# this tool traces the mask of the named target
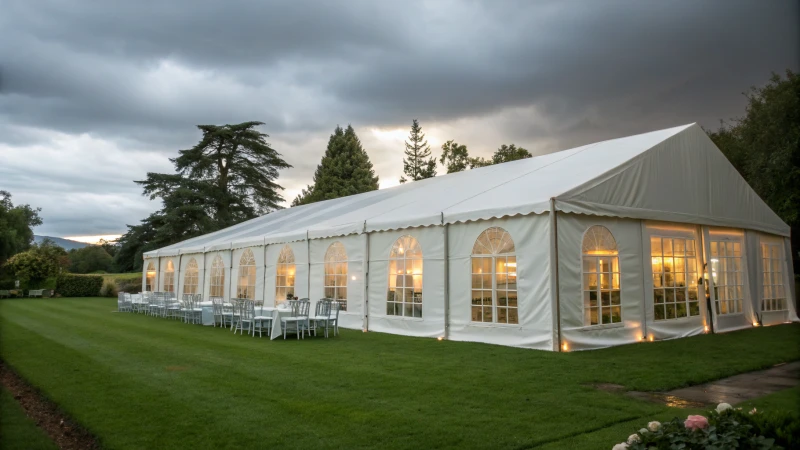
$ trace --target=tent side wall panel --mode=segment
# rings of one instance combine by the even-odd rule
[[[549,215],[524,216],[454,224],[449,227],[450,319],[450,340],[470,341],[547,350],[552,350],[552,315],[550,289],[549,243]],[[517,285],[519,324],[509,325],[473,322],[471,312],[471,269],[471,256],[474,243],[482,232],[493,225],[507,230],[514,241],[517,260]]]
[[[644,333],[644,317],[643,313],[644,285],[642,270],[642,241],[640,220],[636,220],[561,213],[558,218],[559,283],[561,312],[562,342],[566,342],[570,350],[592,349],[637,342]],[[622,322],[617,324],[588,326],[584,325],[584,317],[582,269],[582,243],[585,231],[594,224],[606,227],[613,235],[617,244],[620,269],[620,294]]]
[[[346,328],[361,329],[363,325],[364,291],[362,271],[364,255],[364,236],[358,235],[350,235],[341,237],[310,240],[311,280],[310,293],[311,309],[314,310],[317,300],[325,297],[324,288],[324,267],[325,255],[330,245],[338,240],[345,248],[347,255],[347,311],[340,312],[340,326]]]
[[[437,337],[444,335],[444,241],[443,237],[444,227],[443,226],[412,228],[396,231],[370,233],[369,298],[369,330],[410,336]],[[423,258],[422,275],[422,318],[405,317],[387,314],[387,298],[389,286],[389,259],[391,250],[397,239],[403,236],[410,236],[416,239],[421,249]]]
[[[300,298],[310,298],[308,292],[308,264],[307,245],[306,241],[298,241],[287,244],[274,244],[266,246],[266,251],[264,287],[264,304],[268,306],[274,306],[277,300],[286,300],[276,298],[276,276],[278,259],[283,248],[288,245],[292,250],[295,260],[295,276],[294,295]]]

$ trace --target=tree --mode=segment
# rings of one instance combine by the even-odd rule
[[[522,159],[531,158],[532,154],[526,149],[521,147],[517,147],[513,144],[507,145],[503,143],[499,149],[492,155],[492,164],[498,164]]]
[[[442,145],[442,154],[439,161],[447,169],[447,173],[461,172],[470,168],[470,159],[467,147],[457,143],[453,140],[450,140]]]
[[[435,158],[431,157],[431,151],[420,126],[417,119],[413,119],[409,136],[409,141],[405,141],[405,157],[403,161],[405,176],[401,177],[400,182],[405,183],[409,178],[412,182],[436,176],[436,163]]]
[[[145,180],[135,182],[143,186],[143,193],[152,199],[161,198],[163,208],[152,214],[138,225],[131,226],[119,241],[120,245],[114,260],[118,268],[125,270],[140,268],[142,252],[218,230],[264,214],[279,208],[283,199],[279,192],[283,188],[276,183],[279,170],[291,167],[266,141],[267,135],[255,129],[263,123],[253,121],[232,125],[199,125],[202,135],[200,142],[191,149],[179,151],[179,157],[169,159],[175,165],[176,174],[148,173]]]
[[[8,271],[16,278],[31,288],[38,286],[42,282],[49,277],[57,275],[70,264],[67,256],[67,252],[61,247],[54,244],[50,239],[45,239],[42,243],[33,245],[30,249],[24,252],[18,253],[10,258],[4,265],[4,269]]]
[[[6,191],[0,190],[0,266],[10,257],[15,254],[26,250],[30,247],[33,240],[33,229],[31,228],[42,224],[42,220],[39,216],[40,208],[35,209],[26,204],[22,205],[14,206],[11,200],[11,194]]]
[[[718,131],[706,132],[756,192],[791,228],[792,252],[795,271],[800,270],[798,256],[800,249],[800,74],[787,70],[785,78],[773,73],[768,83],[760,88],[752,87],[745,95],[748,101],[745,117],[731,120],[728,124],[722,122]]]
[[[102,246],[96,245],[91,245],[78,249],[73,249],[69,251],[69,256],[70,264],[69,268],[70,272],[75,273],[84,274],[98,271],[111,272],[113,264],[113,258]]]
[[[304,189],[302,193],[291,203],[295,206],[357,194],[379,189],[379,180],[375,173],[367,153],[363,148],[352,126],[348,125],[344,131],[338,125],[330,137],[326,151],[314,174],[313,184]]]

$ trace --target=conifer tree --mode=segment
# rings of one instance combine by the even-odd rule
[[[420,126],[417,119],[413,119],[409,137],[409,141],[405,141],[405,157],[403,161],[405,175],[399,181],[404,184],[407,180],[415,181],[436,176],[436,162],[435,158],[431,157],[431,151]]]
[[[330,137],[326,151],[314,174],[313,184],[309,186],[292,202],[293,206],[307,204],[371,191],[379,189],[379,180],[375,173],[371,162],[352,126],[348,125],[345,130],[338,126]]]

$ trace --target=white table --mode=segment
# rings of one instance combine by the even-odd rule
[[[265,316],[272,317],[273,321],[271,335],[269,336],[271,340],[282,336],[283,331],[282,330],[281,317],[289,317],[291,314],[291,309],[287,308],[281,308],[262,306],[255,306],[255,316]],[[202,309],[202,324],[208,326],[213,326],[215,322],[213,312],[213,303],[207,301],[199,303],[199,304]],[[226,302],[225,306],[229,307],[232,305]]]

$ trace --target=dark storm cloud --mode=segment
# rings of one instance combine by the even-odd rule
[[[119,232],[154,208],[130,180],[142,178],[147,170],[170,170],[166,157],[197,142],[196,124],[262,120],[274,144],[296,168],[281,174],[289,199],[308,181],[334,125],[355,124],[383,181],[399,177],[400,143],[371,136],[371,128],[406,129],[411,118],[419,118],[433,138],[465,140],[473,152],[484,155],[504,142],[516,142],[541,153],[598,140],[691,122],[714,127],[719,119],[742,115],[745,99],[739,94],[749,86],[765,82],[771,72],[798,68],[800,8],[797,2],[705,1],[652,2],[410,1],[199,1],[73,2],[6,0],[0,18],[0,160],[0,186],[29,202],[41,201],[49,232],[62,234]],[[36,158],[61,158],[58,166],[44,164]],[[62,200],[67,193],[83,200],[74,204]],[[95,198],[100,185],[106,198]]]

